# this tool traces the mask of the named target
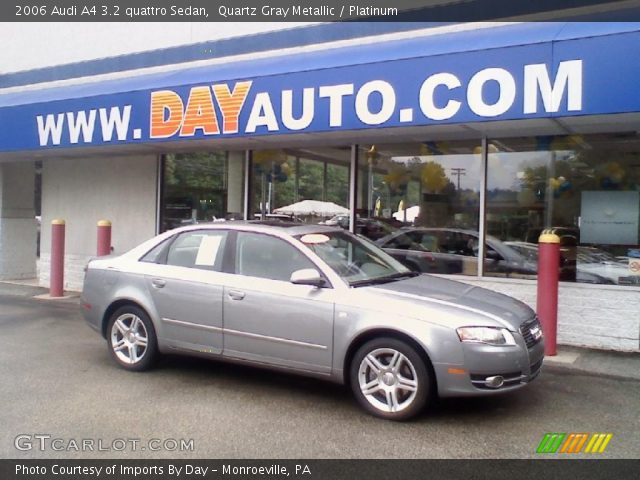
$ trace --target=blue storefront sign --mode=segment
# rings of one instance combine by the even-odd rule
[[[420,50],[417,40],[396,41],[384,46],[379,58],[371,47],[366,58],[353,57],[355,49],[339,49],[329,52],[293,56],[278,60],[279,69],[267,60],[206,67],[167,74],[78,87],[67,87],[18,99],[15,94],[0,99],[0,151],[10,151],[172,141],[177,140],[318,132],[553,117],[640,112],[640,98],[635,84],[640,75],[640,32],[625,26],[624,31],[559,40],[537,41],[530,31],[530,41],[496,47],[439,54],[433,49]],[[417,52],[410,58],[401,58],[411,51]]]

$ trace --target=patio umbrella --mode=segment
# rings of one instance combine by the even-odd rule
[[[419,216],[420,210],[420,206],[411,206],[406,211],[406,222],[414,222],[415,218]],[[400,210],[394,213],[393,212],[393,217],[397,220],[404,221],[404,210]]]
[[[348,209],[336,204],[332,202],[326,202],[314,200],[305,200],[286,206],[274,209],[274,213],[283,214],[303,216],[306,215],[327,216],[342,215],[347,215],[351,212]]]

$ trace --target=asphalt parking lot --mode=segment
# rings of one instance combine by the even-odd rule
[[[640,382],[569,373],[547,367],[533,385],[512,395],[485,399],[458,399],[439,402],[413,422],[395,423],[372,418],[359,409],[347,389],[320,381],[204,360],[175,357],[164,357],[157,369],[146,373],[130,373],[118,368],[110,358],[104,340],[84,324],[76,301],[39,301],[24,296],[0,296],[0,423],[2,427],[1,458],[473,458],[532,458],[545,432],[611,432],[614,436],[602,458],[640,458],[639,426]],[[112,446],[115,439],[141,439],[138,448],[148,444],[149,439],[168,440],[193,439],[191,451],[114,451],[76,451],[68,448],[70,440],[102,440],[103,446]],[[39,449],[39,441],[33,441],[33,434],[44,434],[64,440],[57,445],[64,450]],[[15,445],[18,435],[31,435],[31,450],[18,450]]]

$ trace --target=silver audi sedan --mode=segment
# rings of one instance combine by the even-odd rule
[[[81,301],[86,322],[106,339],[111,356],[122,368],[137,371],[151,367],[160,353],[176,352],[295,372],[349,385],[361,406],[373,415],[394,420],[408,419],[420,412],[434,396],[479,396],[519,390],[540,373],[544,354],[542,330],[534,312],[526,305],[508,296],[443,278],[412,272],[372,243],[336,227],[279,222],[230,222],[179,228],[160,235],[118,257],[104,257],[91,261],[87,267]]]

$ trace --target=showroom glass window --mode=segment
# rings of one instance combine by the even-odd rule
[[[497,253],[485,257],[485,275],[493,276],[535,278],[539,236],[543,228],[553,228],[561,240],[561,280],[584,283],[628,285],[640,285],[640,272],[634,270],[640,251],[640,140],[635,132],[627,134],[608,134],[536,137],[490,140],[488,157],[487,210],[487,232]]]
[[[219,151],[215,152],[202,152],[169,154],[164,157],[162,175],[162,197],[161,232],[184,225],[208,222],[228,218],[241,218],[243,195],[243,152],[232,152]]]
[[[349,215],[349,175],[350,147],[325,147],[317,148],[258,150],[252,152],[252,169],[251,180],[252,190],[250,210],[254,218],[259,218],[264,214],[267,218],[275,216],[292,219],[308,223],[317,223]],[[298,204],[306,200],[313,200],[314,204]]]
[[[481,151],[480,140],[475,141],[416,142],[381,144],[361,146],[359,154],[358,217],[356,224],[357,232],[376,242],[410,269],[430,273],[477,275],[479,208],[481,177]]]

